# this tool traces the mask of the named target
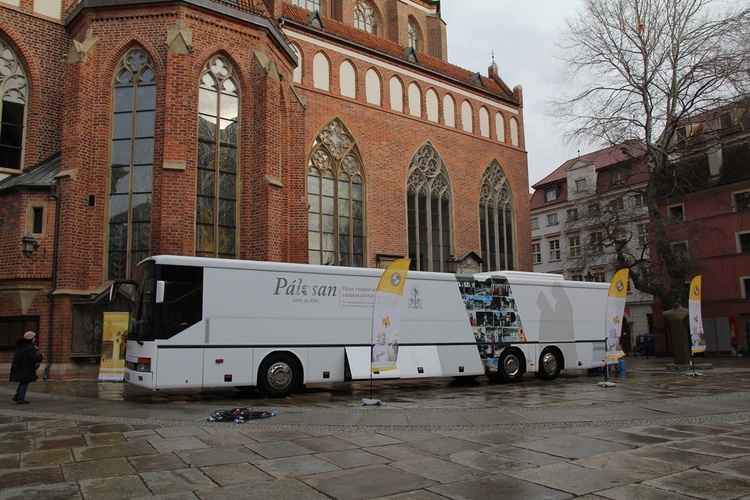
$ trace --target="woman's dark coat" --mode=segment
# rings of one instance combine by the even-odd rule
[[[10,376],[10,382],[27,383],[37,381],[38,377],[36,373],[36,364],[41,362],[43,358],[42,354],[38,352],[32,340],[22,339],[18,339],[11,367]]]

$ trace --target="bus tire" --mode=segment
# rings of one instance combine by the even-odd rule
[[[552,380],[557,378],[562,368],[562,358],[561,353],[556,349],[552,348],[548,348],[542,351],[540,356],[538,369],[535,375],[542,380]]]
[[[302,376],[302,371],[301,367],[295,358],[289,354],[281,353],[274,353],[266,357],[260,365],[258,376],[258,388],[262,394],[268,397],[285,397],[290,395],[296,391],[301,384]]]
[[[493,382],[511,383],[520,382],[524,373],[525,363],[523,354],[519,349],[510,348],[503,350],[498,359],[498,371],[490,376],[488,375],[489,379]]]

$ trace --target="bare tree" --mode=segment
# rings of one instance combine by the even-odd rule
[[[664,307],[670,307],[680,296],[685,285],[686,260],[680,251],[673,251],[667,236],[668,222],[659,210],[660,202],[671,195],[678,175],[673,159],[679,148],[678,129],[686,119],[746,96],[750,87],[750,10],[746,2],[705,0],[583,0],[583,7],[574,18],[567,21],[559,47],[561,58],[567,63],[566,82],[581,91],[554,101],[554,114],[568,126],[568,140],[604,143],[610,146],[640,142],[644,147],[634,159],[649,178],[644,189],[653,238],[651,258],[659,258],[656,268],[664,271],[663,275],[652,276],[650,285],[644,289],[662,300]],[[632,266],[639,259],[630,259],[620,252],[621,264]],[[638,287],[639,272],[632,273]]]

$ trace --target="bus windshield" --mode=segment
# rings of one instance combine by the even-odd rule
[[[159,265],[150,260],[141,264],[136,270],[136,279],[139,283],[139,292],[135,310],[131,333],[134,340],[141,341],[168,339],[198,322],[202,319],[202,303],[203,269],[199,267],[166,265]],[[157,283],[163,288],[163,296],[157,296]]]

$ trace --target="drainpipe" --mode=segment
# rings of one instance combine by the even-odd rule
[[[50,368],[52,363],[52,351],[54,332],[53,328],[54,322],[54,304],[52,295],[56,290],[59,232],[60,208],[60,202],[59,193],[56,192],[59,187],[59,180],[54,185],[52,196],[55,201],[55,216],[54,233],[51,282],[51,288],[45,294],[49,302],[48,309],[48,330],[47,339],[48,343],[47,354],[47,362],[44,369],[43,380],[48,380]]]

